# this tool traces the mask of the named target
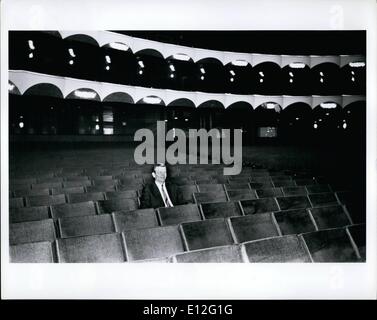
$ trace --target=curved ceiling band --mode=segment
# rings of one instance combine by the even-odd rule
[[[195,62],[205,59],[215,59],[222,63],[224,66],[230,63],[245,63],[254,66],[264,62],[273,62],[277,64],[282,68],[292,63],[302,63],[310,67],[313,67],[319,64],[327,62],[337,64],[340,68],[351,62],[366,62],[365,56],[359,55],[319,56],[312,55],[308,56],[290,55],[274,55],[251,53],[243,53],[203,49],[199,48],[194,48],[155,41],[138,38],[133,37],[108,31],[73,31],[65,30],[59,32],[63,39],[80,35],[85,43],[86,41],[82,35],[86,36],[97,43],[100,47],[107,46],[111,43],[121,43],[127,46],[135,54],[142,51],[149,50],[153,50],[161,54],[164,59],[168,59],[177,55],[183,55]],[[75,38],[80,42],[80,37]]]
[[[131,103],[140,102],[166,106],[173,105],[173,101],[180,101],[181,107],[183,101],[188,101],[187,106],[193,106],[197,107],[212,100],[222,104],[226,110],[231,104],[242,102],[248,104],[254,109],[265,103],[276,103],[283,109],[294,103],[301,102],[306,104],[314,108],[322,103],[331,102],[344,107],[356,101],[365,101],[366,97],[361,95],[321,96],[288,96],[284,95],[280,96],[253,95],[220,94],[214,93],[192,92],[138,87],[107,83],[63,77],[49,75],[27,71],[11,71],[9,73],[9,80],[11,84],[15,86],[19,93],[23,94],[35,86],[39,86],[39,89],[46,87],[50,94],[45,94],[51,96],[51,92],[61,92],[57,97],[68,98],[73,97],[98,101]],[[48,85],[59,90],[52,90],[48,89]],[[45,84],[41,88],[40,84]]]

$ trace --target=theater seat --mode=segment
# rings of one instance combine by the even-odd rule
[[[294,210],[288,210],[284,211],[274,212],[274,216],[276,220],[281,231],[282,235],[297,234],[308,232],[316,231],[315,226],[307,210],[308,209],[298,209]]]
[[[351,224],[351,222],[347,216],[342,206],[337,205],[335,206],[321,207],[309,209],[317,225],[318,229],[324,229],[341,227],[346,226]]]
[[[55,229],[54,224],[52,219],[48,219],[44,220],[15,223],[9,224],[9,239],[10,245],[16,245],[18,244],[35,242],[46,241],[53,242],[56,238]]]
[[[106,199],[121,198],[133,199],[138,197],[138,194],[136,190],[128,190],[126,191],[120,191],[106,192]]]
[[[105,262],[109,263],[114,262],[124,262],[126,259],[122,243],[122,238],[121,234],[114,233],[112,234],[108,234],[88,236],[70,238],[57,240],[57,245],[59,262],[68,263],[101,263]]]
[[[49,207],[47,206],[40,206],[38,207],[28,207],[16,208],[12,208],[11,207],[9,216],[10,220],[10,223],[24,222],[29,221],[35,221],[40,220],[49,219]]]
[[[329,185],[325,184],[317,184],[315,185],[307,185],[306,188],[309,194],[316,193],[320,193],[331,192]]]
[[[267,213],[263,214],[251,215],[239,217],[233,217],[229,219],[235,236],[236,243],[240,243],[258,239],[266,238],[270,237],[279,236],[278,229],[274,223],[273,218],[271,213]]]
[[[100,234],[112,233],[116,232],[113,220],[111,215],[107,214],[97,215],[82,216],[59,218],[58,221],[58,226],[61,238],[65,238],[81,236],[93,235]]]
[[[106,199],[103,192],[94,192],[92,193],[86,193],[80,194],[82,193],[76,194],[68,194],[67,197],[69,203],[78,203],[80,202],[97,201]]]
[[[106,200],[102,200],[98,201],[98,206],[99,212],[100,214],[105,213],[110,213],[118,211],[127,211],[134,210],[138,209],[139,205],[138,201],[136,199],[116,198],[112,198],[114,199]]]
[[[164,227],[151,228],[128,230],[123,233],[125,239],[127,256],[129,261],[150,259],[167,257],[184,251],[184,248],[180,232],[179,231],[178,226],[168,226]]]
[[[283,196],[283,194],[281,188],[267,188],[265,189],[260,189],[256,190],[256,195],[257,193],[258,198],[267,198],[272,197]]]
[[[193,193],[199,192],[196,185],[182,185],[177,187],[179,193],[181,194],[183,202],[186,203],[193,203],[194,201],[193,197]]]
[[[202,193],[211,192],[224,192],[224,185],[222,184],[199,184],[198,187],[199,192],[204,192]]]
[[[273,184],[275,188],[282,187],[291,187],[296,186],[295,182],[294,180],[290,180],[286,179],[288,180],[277,180],[273,182]]]
[[[310,203],[307,196],[291,196],[287,197],[277,197],[276,199],[279,205],[280,209],[281,210],[282,210],[305,209],[311,207]]]
[[[49,206],[59,204],[66,203],[66,199],[64,194],[59,194],[61,195],[54,195],[30,196],[25,198],[27,207],[38,206]]]
[[[182,253],[175,256],[175,262],[180,263],[240,263],[245,262],[241,252],[241,247],[237,245],[228,245],[230,246],[225,246],[199,250]]]
[[[85,180],[81,180],[67,181],[63,182],[63,186],[64,188],[81,187],[87,187],[92,185],[91,180],[83,179]]]
[[[297,186],[304,186],[309,185],[311,186],[317,183],[315,179],[308,178],[305,178],[301,179],[296,179],[294,180]]]
[[[234,190],[250,190],[250,187],[248,183],[236,183],[230,182],[227,184],[225,184],[225,188],[227,191]]]
[[[103,186],[99,185],[94,185],[96,186],[89,186],[84,188],[86,188],[86,192],[88,193],[103,192],[103,193],[108,192],[114,192],[116,190],[116,186],[114,185]]]
[[[32,189],[46,189],[58,187],[62,187],[62,182],[46,182],[42,183],[32,184]]]
[[[227,224],[225,219],[211,219],[209,220],[201,221],[185,223],[181,224],[181,229],[184,235],[185,243],[188,250],[194,250],[213,247],[219,246],[230,245],[234,243],[229,227]]]
[[[179,224],[185,222],[197,221],[202,220],[200,212],[198,206],[195,204],[187,204],[185,205],[180,205],[168,208],[157,208],[157,212],[162,226],[169,225],[174,225]]]
[[[206,203],[201,204],[200,207],[203,215],[205,219],[224,218],[225,218],[233,216],[241,216],[242,212],[238,202],[234,202],[230,201],[228,202]]]
[[[342,228],[338,229],[332,229],[324,230],[308,233],[302,235],[308,248],[312,258],[314,262],[357,262],[358,258],[353,248],[349,237],[347,234],[345,229]]]
[[[357,224],[359,225],[348,226],[347,228],[350,234],[352,239],[357,247],[361,260],[362,261],[366,261],[366,225],[364,224]]]
[[[257,199],[257,197],[255,191],[253,190],[247,189],[249,190],[240,189],[242,190],[233,190],[227,191],[227,196],[228,194],[229,201],[233,201],[248,200]]]
[[[96,214],[96,210],[95,203],[92,201],[86,201],[88,202],[71,203],[63,204],[52,206],[51,207],[51,211],[53,219],[55,219],[75,216],[94,215]]]
[[[54,261],[53,247],[51,242],[35,242],[33,243],[28,243],[10,246],[10,262],[15,263],[53,263]]]
[[[127,230],[145,228],[151,228],[159,226],[157,216],[153,207],[148,209],[141,209],[129,211],[120,211],[112,213],[115,225],[116,232],[122,232]]]
[[[10,198],[9,201],[9,208],[20,208],[24,207],[24,198],[20,197],[16,198]]]
[[[307,191],[305,187],[303,186],[299,186],[295,187],[283,187],[282,189],[284,196],[288,196],[303,195],[307,195]]]
[[[272,182],[270,181],[266,181],[268,182],[259,183],[261,182],[252,182],[249,184],[251,189],[262,189],[273,188]]]
[[[52,195],[63,194],[80,193],[84,193],[85,191],[83,186],[78,186],[76,187],[67,187],[65,188],[61,187],[57,188],[53,188],[51,189]]]
[[[268,212],[279,211],[279,208],[274,198],[264,198],[266,199],[246,200],[240,201],[242,209],[245,215],[254,214],[264,213]]]
[[[311,262],[310,256],[308,254],[303,243],[300,238],[295,235],[290,235],[286,236],[278,237],[254,241],[243,244],[248,258],[249,262],[272,263],[284,263],[288,262],[292,263],[303,262]]]
[[[14,196],[17,197],[35,196],[44,195],[49,195],[49,189],[47,188],[45,189],[22,189],[14,190]]]
[[[195,203],[201,204],[199,203],[216,202],[221,202],[228,201],[225,191],[221,192],[206,192],[194,193],[193,195]]]
[[[317,193],[315,194],[309,194],[308,196],[313,207],[328,206],[334,205],[338,205],[339,204],[337,198],[336,198],[334,193]]]

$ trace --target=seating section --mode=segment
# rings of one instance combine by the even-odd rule
[[[12,208],[11,207],[9,216],[10,220],[10,223],[15,223],[19,222],[32,221],[40,220],[49,219],[49,207],[47,206],[40,206],[38,207],[28,207],[16,208]]]
[[[10,234],[9,241],[11,245],[15,245],[25,243],[37,242],[44,241],[48,241],[52,242],[56,239],[56,235],[53,220],[51,219],[45,219],[45,220],[14,223],[10,223]]]
[[[202,249],[207,248],[219,246],[229,245],[234,243],[229,227],[224,219],[212,219],[210,220],[201,221],[195,222],[185,223],[181,224],[182,231],[184,236],[186,248],[191,251],[192,250]]]
[[[111,233],[115,232],[115,227],[111,215],[107,214],[90,216],[69,217],[58,219],[58,225],[61,238],[75,237],[80,236],[93,235],[100,234]]]
[[[298,209],[294,210],[288,210],[284,211],[274,212],[274,216],[279,228],[282,235],[298,234],[308,232],[316,231],[315,225],[312,220],[309,213],[306,209]]]
[[[346,226],[351,224],[351,222],[344,211],[342,206],[331,206],[327,207],[321,207],[313,208],[309,209],[319,230],[324,229]]]
[[[279,236],[278,230],[273,220],[272,214],[268,213],[263,214],[251,215],[246,216],[230,218],[231,226],[233,230],[236,243],[241,243],[253,240],[271,237]]]
[[[10,246],[10,262],[19,263],[54,263],[54,257],[53,250],[51,242],[35,242],[33,243],[27,243],[15,245]]]
[[[159,226],[157,216],[153,208],[146,209],[141,209],[129,211],[120,211],[112,213],[115,225],[116,232],[122,232],[128,230],[143,228],[150,228]]]
[[[226,195],[225,191],[221,192],[208,192],[194,193],[193,196],[196,204],[197,203],[198,204],[210,202],[221,202],[226,201],[228,200]]]
[[[102,200],[98,201],[99,213],[109,213],[117,211],[126,210],[134,210],[138,209],[139,205],[137,200],[135,199],[119,198],[113,198],[109,200]]]
[[[329,229],[327,230],[323,230],[310,233],[303,234],[303,237],[308,248],[312,258],[314,262],[356,262],[359,260],[345,229]]]
[[[134,262],[175,263],[236,262],[366,262],[365,209],[365,195],[350,188],[351,183],[337,181],[305,171],[270,170],[245,166],[238,176],[223,176],[223,165],[181,165],[172,167],[168,175],[172,183],[176,184],[183,203],[174,203],[174,207],[139,209],[142,191],[145,184],[152,181],[151,165],[137,166],[123,157],[123,153],[106,161],[106,152],[100,155],[88,154],[85,161],[75,161],[77,154],[85,150],[75,150],[74,154],[48,157],[43,165],[36,168],[31,159],[10,170],[9,219],[10,261],[16,263],[27,262]]]
[[[115,233],[113,234],[108,234],[78,237],[57,240],[58,256],[58,262],[67,263],[79,263],[92,262],[96,263],[123,262],[126,260],[122,243],[122,238],[121,234]]]
[[[197,250],[176,255],[175,258],[178,263],[235,263],[239,263],[244,262],[244,258],[243,258],[240,246],[234,245],[218,247],[207,249]]]
[[[225,218],[235,216],[241,216],[242,212],[238,202],[232,202],[228,202],[206,203],[201,204],[200,206],[204,219]]]
[[[264,213],[269,212],[278,211],[279,209],[276,202],[274,198],[264,198],[266,199],[246,200],[240,202],[242,207],[242,209],[245,215],[254,214]]]
[[[281,211],[282,210],[304,209],[311,207],[308,197],[304,196],[291,196],[287,197],[277,197],[276,199],[279,205]]]
[[[303,243],[300,238],[295,235],[290,235],[286,236],[278,237],[249,242],[244,244],[245,249],[249,262],[260,262],[264,263],[279,262],[277,263],[288,262],[294,263],[301,262],[311,262],[310,256],[305,249],[305,245]]]
[[[157,209],[157,212],[162,226],[169,225],[176,225],[185,222],[197,221],[202,220],[200,212],[198,206],[195,204],[189,204],[185,205],[181,205],[168,208],[161,208]]]
[[[51,206],[51,210],[52,216],[55,219],[74,216],[94,215],[96,214],[96,210],[95,203],[92,201],[88,201],[86,202],[72,203],[56,205],[55,206]]]
[[[162,227],[130,230],[124,232],[124,235],[126,247],[127,257],[129,261],[162,258],[179,253],[184,251],[184,248],[181,235],[178,226],[168,226]]]

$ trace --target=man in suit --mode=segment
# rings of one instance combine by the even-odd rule
[[[144,186],[141,199],[140,200],[140,208],[151,208],[168,207],[172,207],[176,205],[182,204],[182,196],[181,194],[175,185],[168,182],[166,182],[167,174],[167,169],[165,164],[160,163],[154,166],[152,174],[154,181]]]

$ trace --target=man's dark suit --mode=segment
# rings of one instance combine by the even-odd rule
[[[142,196],[140,199],[140,208],[154,208],[165,207],[161,194],[155,182],[154,181],[145,185],[143,189]],[[175,185],[167,182],[166,181],[165,185],[170,199],[173,205],[178,205],[183,204],[182,200],[182,196]]]

